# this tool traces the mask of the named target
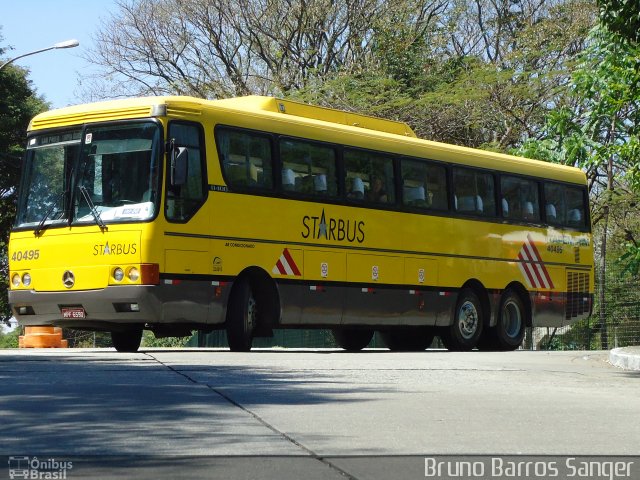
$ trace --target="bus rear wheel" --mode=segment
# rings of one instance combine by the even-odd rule
[[[385,344],[389,350],[394,351],[416,352],[426,350],[431,344],[435,336],[431,328],[427,327],[405,327],[401,328],[383,331],[380,333]]]
[[[229,307],[226,330],[228,343],[230,350],[236,352],[247,352],[251,350],[254,331],[257,323],[258,313],[258,306],[250,283],[245,279],[238,283],[232,293],[229,303]]]
[[[465,289],[460,292],[454,314],[452,326],[446,327],[441,335],[441,338],[446,348],[451,351],[470,351],[477,345],[482,334],[484,320],[484,316],[481,303],[476,293],[470,289]]]
[[[503,295],[500,306],[499,315],[495,329],[495,338],[497,347],[501,350],[506,351],[516,350],[521,344],[525,334],[526,323],[525,320],[525,309],[520,295],[513,290],[507,290]]]
[[[122,331],[111,331],[111,336],[113,347],[119,352],[132,353],[138,351],[142,337],[142,328],[133,328]]]
[[[332,329],[333,336],[337,345],[343,349],[351,352],[360,351],[368,345],[373,337],[374,332],[372,329],[346,328]]]

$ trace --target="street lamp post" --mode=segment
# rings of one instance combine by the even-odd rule
[[[46,51],[55,49],[72,48],[79,46],[79,41],[74,39],[69,40],[57,43],[49,47],[24,54],[11,59],[0,65],[0,71],[5,67],[15,61],[21,58],[39,53]]]

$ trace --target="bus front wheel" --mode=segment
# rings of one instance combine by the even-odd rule
[[[451,351],[470,351],[477,345],[482,333],[484,317],[481,303],[476,293],[470,289],[465,289],[460,292],[454,314],[452,326],[446,327],[441,335],[441,338],[446,348]]]
[[[132,353],[138,351],[141,342],[142,334],[142,328],[134,328],[122,331],[112,331],[111,334],[112,343],[115,349],[119,352],[125,352]]]
[[[229,302],[229,309],[226,328],[228,344],[231,351],[238,352],[247,352],[251,350],[254,331],[257,323],[258,313],[258,307],[251,284],[245,279],[235,287]]]
[[[346,328],[332,329],[333,336],[337,345],[341,348],[348,351],[353,352],[361,350],[367,346],[373,337],[374,331],[370,329]]]

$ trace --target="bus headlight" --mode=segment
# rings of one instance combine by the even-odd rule
[[[130,281],[135,282],[140,278],[140,274],[138,269],[135,267],[130,267],[128,271],[128,275],[127,275]]]
[[[25,273],[22,277],[22,282],[25,287],[29,287],[31,283],[31,277],[29,273]]]
[[[121,267],[116,267],[113,272],[113,277],[117,282],[121,282],[123,280],[124,276],[124,272]]]
[[[16,288],[20,286],[20,282],[21,282],[19,273],[18,275],[16,272],[12,277],[12,286]]]

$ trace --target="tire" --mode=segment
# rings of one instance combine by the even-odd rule
[[[498,319],[495,329],[495,338],[498,349],[504,351],[511,351],[517,349],[521,344],[525,335],[526,323],[526,311],[520,295],[513,290],[508,289],[504,293],[501,300]]]
[[[383,340],[388,349],[392,351],[416,352],[426,350],[431,344],[435,335],[430,327],[402,327],[404,328],[393,329],[380,332]]]
[[[484,313],[479,298],[473,290],[469,289],[465,289],[460,292],[454,313],[452,324],[444,329],[441,335],[441,338],[446,348],[451,351],[469,351],[478,345],[480,339],[482,334],[484,321]]]
[[[133,328],[123,331],[112,331],[111,334],[112,343],[114,347],[118,352],[129,353],[137,352],[140,346],[142,335],[142,328]]]
[[[338,329],[333,329],[332,332],[337,345],[347,351],[352,352],[360,351],[368,345],[373,337],[374,331],[371,329],[345,328]]]
[[[234,289],[229,302],[229,310],[227,320],[227,326],[226,330],[228,343],[230,350],[234,352],[247,352],[251,350],[254,333],[258,317],[258,306],[250,283],[245,279],[240,281]]]

